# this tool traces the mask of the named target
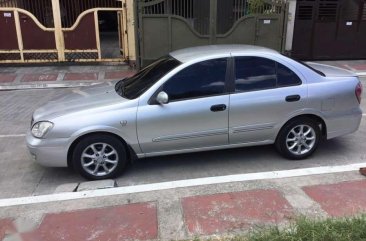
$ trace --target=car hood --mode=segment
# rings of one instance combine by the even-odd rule
[[[88,110],[115,104],[119,104],[128,101],[128,99],[126,99],[117,94],[115,90],[115,85],[116,81],[112,82],[107,82],[89,87],[83,87],[70,90],[57,97],[43,106],[39,108],[34,112],[33,117],[34,121],[46,120],[50,120],[53,118],[75,112]]]
[[[351,77],[356,76],[356,74],[352,72],[345,69],[340,68],[328,65],[311,62],[307,62],[306,64],[307,64],[313,68],[324,73],[326,77]]]

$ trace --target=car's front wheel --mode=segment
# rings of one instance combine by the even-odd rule
[[[126,149],[123,143],[117,138],[113,136],[102,134],[97,134],[95,135],[87,136],[78,143],[75,147],[73,154],[73,162],[74,166],[79,173],[86,178],[92,180],[98,180],[116,177],[120,174],[126,165],[127,159]]]
[[[317,148],[321,137],[321,131],[318,123],[312,119],[304,117],[292,120],[283,127],[278,136],[276,142],[276,147],[279,152],[285,157],[289,159],[295,160],[299,160],[304,159],[312,155]]]

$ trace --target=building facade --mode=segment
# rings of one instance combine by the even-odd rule
[[[163,0],[0,0],[0,63],[23,63],[77,61],[81,62],[124,61],[145,65],[157,58],[173,50],[192,46],[212,44],[251,44],[269,47],[301,59],[357,59],[366,58],[366,0]]]

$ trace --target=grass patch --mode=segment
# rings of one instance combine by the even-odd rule
[[[300,218],[292,224],[286,229],[275,227],[260,229],[255,230],[243,235],[232,237],[224,237],[212,239],[207,239],[214,241],[366,241],[366,215],[350,218],[331,218],[324,220],[313,220],[306,218]],[[199,238],[193,239],[196,241],[204,240]]]
[[[275,227],[263,230],[254,231],[243,237],[236,237],[231,239],[231,241],[303,241],[366,241],[366,215],[358,217],[350,218],[333,219],[319,220],[316,221],[305,218],[301,218],[299,219],[287,229],[281,230],[279,228]]]

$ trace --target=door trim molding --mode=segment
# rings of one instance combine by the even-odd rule
[[[220,135],[227,135],[228,133],[228,129],[220,129],[218,130],[214,130],[198,132],[181,134],[173,135],[158,137],[152,139],[152,142],[158,142],[171,141],[182,140],[187,139],[204,137]]]
[[[265,124],[254,125],[246,126],[242,126],[230,128],[232,129],[232,134],[247,132],[263,130],[272,129],[276,126],[275,125],[274,123],[269,123]]]

